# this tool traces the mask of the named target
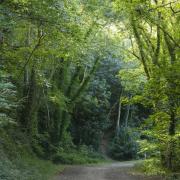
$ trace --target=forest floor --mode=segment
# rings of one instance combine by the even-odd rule
[[[134,173],[133,172],[133,167],[135,164],[135,162],[134,161],[130,161],[128,162],[115,162],[107,164],[96,165],[88,166],[70,166],[66,167],[64,171],[53,179],[57,180],[164,180],[160,177],[145,176]]]

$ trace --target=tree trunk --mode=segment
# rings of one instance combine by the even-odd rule
[[[127,110],[125,120],[125,127],[127,130],[128,124],[128,122],[130,110],[130,104],[127,105]]]
[[[78,97],[79,97],[86,87],[90,80],[96,70],[97,69],[100,58],[98,56],[97,59],[96,59],[94,64],[89,74],[84,80],[84,81],[77,91],[73,97],[72,96],[71,102],[75,102]]]
[[[170,117],[169,128],[169,133],[170,139],[168,143],[167,154],[167,168],[171,170],[173,170],[173,166],[174,150],[174,145],[173,138],[176,132],[176,116],[175,112],[176,102],[176,97],[173,90],[176,89],[176,85],[174,81],[174,79],[167,79],[169,87],[169,91],[168,91],[167,95],[169,98],[169,113]],[[170,62],[172,66],[173,66],[176,61],[175,47],[176,47],[171,41],[165,33],[164,34],[164,38],[169,52],[170,58]]]
[[[60,127],[59,142],[63,142],[65,135],[66,132],[68,127],[69,127],[70,119],[70,114],[69,116],[68,112],[64,111],[62,113],[62,120],[60,126]]]
[[[141,41],[141,38],[136,25],[135,21],[133,17],[133,14],[131,18],[131,22],[133,30],[133,31],[138,47],[140,55],[141,58],[140,58],[143,65],[144,71],[148,79],[150,79],[150,74],[147,66],[146,57],[143,49],[143,45]]]
[[[119,136],[120,126],[121,113],[121,109],[122,105],[121,99],[123,95],[123,88],[122,91],[120,95],[119,102],[118,111],[118,115],[116,129],[116,136]]]
[[[122,104],[120,99],[119,103],[118,112],[117,124],[116,129],[116,135],[119,136],[120,126],[121,112],[121,106]]]

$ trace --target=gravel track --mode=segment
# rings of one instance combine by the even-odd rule
[[[134,162],[120,162],[118,163],[113,163],[104,165],[88,166],[70,166],[66,168],[65,169],[61,174],[56,177],[55,176],[55,180],[164,180],[159,177],[146,177],[139,175],[133,175],[129,172],[134,165]]]

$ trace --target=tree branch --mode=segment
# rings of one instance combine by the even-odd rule
[[[170,5],[171,8],[172,6],[172,4],[177,3],[179,2],[177,1],[172,1],[174,2],[165,3],[167,4],[158,5],[154,8],[149,9],[148,11],[152,11],[156,10],[160,8],[166,7],[166,6]]]
[[[19,75],[19,77],[20,77],[27,65],[30,61],[34,53],[40,45],[41,43],[41,41],[45,36],[42,34],[39,38],[37,43],[31,52],[24,65]]]

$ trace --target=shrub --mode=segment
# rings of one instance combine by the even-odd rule
[[[103,158],[100,154],[96,153],[88,148],[87,146],[80,146],[78,149],[77,147],[75,148],[70,150],[66,150],[62,149],[53,156],[52,159],[54,163],[71,164],[86,164],[97,163],[103,160]]]
[[[161,175],[159,174],[163,175],[165,174],[165,170],[163,168],[161,164],[161,161],[159,159],[155,158],[151,158],[151,159],[144,160],[143,162],[136,164],[136,167],[135,168],[140,171],[148,175]]]
[[[113,159],[118,160],[126,160],[135,159],[137,156],[138,145],[136,141],[136,139],[137,135],[128,130],[124,129],[126,128],[121,128],[120,131],[120,133],[118,137],[117,136],[113,138],[111,143],[110,146],[109,150],[109,154]]]
[[[18,129],[13,127],[11,130],[11,128],[4,130],[5,129],[0,129],[0,179],[3,180],[38,180],[44,180],[49,179],[50,176],[54,175],[54,173],[61,170],[63,168],[60,166],[54,165],[51,161],[42,160],[36,157],[31,148],[31,144],[30,143],[27,139],[28,139],[26,135],[18,130]]]

